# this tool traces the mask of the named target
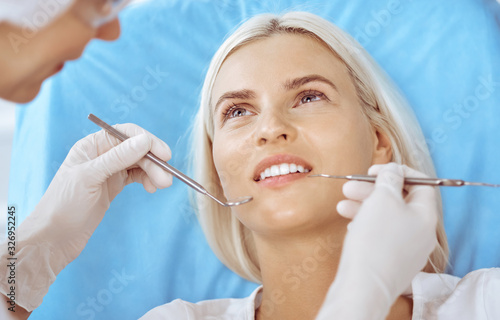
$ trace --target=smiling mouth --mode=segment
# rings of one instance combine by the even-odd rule
[[[270,166],[260,173],[260,175],[253,179],[257,182],[264,181],[269,178],[293,175],[304,173],[308,173],[313,169],[310,167],[305,167],[301,165],[298,165],[294,163],[282,163],[282,164]]]

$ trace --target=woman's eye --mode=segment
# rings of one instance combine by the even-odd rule
[[[305,104],[322,100],[327,98],[324,94],[318,91],[309,90],[305,92],[303,92],[300,96],[300,103],[298,104]]]
[[[316,95],[306,95],[308,96],[304,96],[301,100],[302,103],[307,103],[320,100],[320,98]]]
[[[240,117],[246,115],[248,111],[246,109],[240,108],[238,108],[231,111],[229,116],[233,118],[236,117]]]
[[[249,115],[252,115],[253,113],[246,109],[245,108],[234,105],[228,109],[225,113],[224,116],[224,120],[230,119],[233,118],[241,117]]]

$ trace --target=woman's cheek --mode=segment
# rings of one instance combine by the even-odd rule
[[[238,180],[244,175],[244,170],[243,172],[244,167],[242,162],[241,159],[238,159],[234,157],[229,157],[224,168],[226,170],[224,170],[226,177],[226,178],[230,180],[226,182],[229,182],[233,186],[238,184]]]
[[[237,151],[230,141],[226,141],[222,139],[216,140],[214,138],[214,150],[213,148],[214,163],[225,194],[228,198],[230,196],[227,192],[230,190],[234,190],[239,185],[238,178],[242,176],[245,166]]]

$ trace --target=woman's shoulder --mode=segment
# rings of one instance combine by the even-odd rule
[[[260,297],[261,287],[258,287],[249,297],[238,299],[231,298],[225,299],[221,299],[207,300],[195,303],[188,302],[180,299],[177,299],[169,303],[162,305],[151,310],[139,319],[142,320],[185,320],[223,319],[253,320],[255,316],[255,309],[260,305]]]
[[[469,273],[462,278],[445,274],[441,274],[419,273],[412,282],[413,299],[414,303],[413,312],[413,320],[427,319],[436,319],[443,320],[452,319],[456,320],[465,319],[500,319],[500,304],[498,304],[498,296],[500,296],[500,268],[492,268],[488,269],[480,269]]]

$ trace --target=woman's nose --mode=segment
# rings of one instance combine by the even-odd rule
[[[117,18],[113,20],[104,24],[98,28],[96,33],[95,38],[107,41],[111,41],[115,40],[119,38],[121,32],[120,23],[118,19],[119,18]]]
[[[257,127],[254,134],[254,140],[257,145],[260,146],[267,144],[271,144],[285,141],[290,142],[294,140],[297,135],[297,131],[295,127],[291,121],[284,114],[277,112],[271,112],[268,114],[261,114]]]

